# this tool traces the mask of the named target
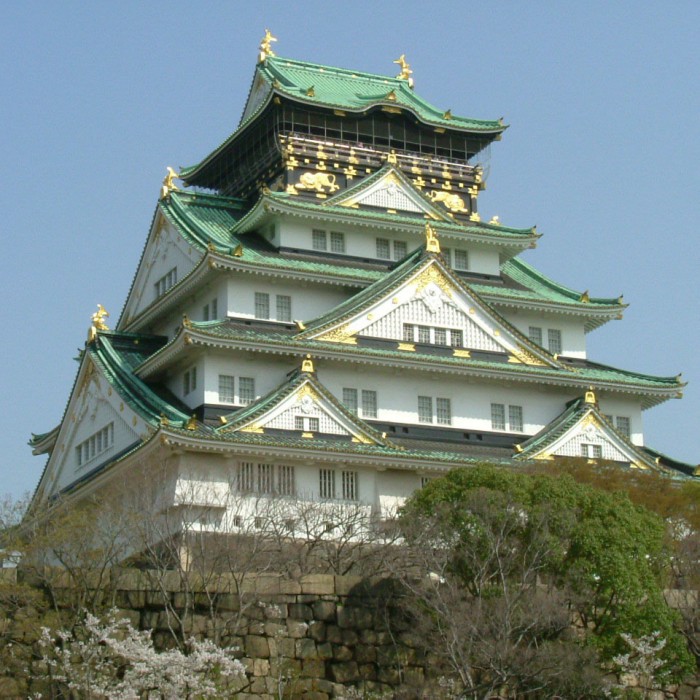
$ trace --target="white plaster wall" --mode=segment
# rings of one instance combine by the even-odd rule
[[[621,398],[614,395],[597,394],[600,409],[603,414],[615,416],[625,416],[630,418],[631,440],[633,443],[640,446],[644,444],[643,433],[643,421],[641,408],[639,402],[635,402],[630,399]]]
[[[200,405],[204,402],[205,390],[205,385],[204,381],[205,377],[205,361],[203,356],[199,356],[188,363],[180,366],[165,381],[166,386],[180,399],[190,408],[194,408]],[[196,367],[196,387],[186,395],[184,393],[184,373]]]
[[[308,250],[313,250],[312,241],[312,230],[339,231],[345,234],[346,255],[376,260],[376,238],[385,238],[391,241],[399,240],[405,242],[409,253],[425,243],[425,238],[422,232],[411,234],[384,229],[380,226],[363,227],[320,223],[311,219],[281,219],[276,226],[278,246]],[[499,275],[500,271],[499,254],[496,248],[463,243],[445,238],[442,242],[446,248],[467,250],[469,254],[470,270],[482,274]]]
[[[254,298],[256,292],[270,294],[270,310],[271,320],[275,320],[276,308],[275,295],[291,295],[291,316],[293,320],[310,320],[324,314],[348,298],[352,294],[336,287],[311,283],[295,283],[261,275],[254,276],[244,273],[237,273],[228,278],[224,303],[229,316],[241,318],[255,318]],[[219,315],[223,317],[221,309]]]
[[[556,314],[545,313],[539,314],[530,313],[508,308],[509,309],[499,309],[500,314],[526,336],[529,337],[529,327],[533,326],[542,328],[544,348],[547,348],[547,329],[560,329],[562,336],[562,355],[584,359],[586,358],[586,341],[584,327],[584,319]]]

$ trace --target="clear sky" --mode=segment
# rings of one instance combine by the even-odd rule
[[[0,187],[3,355],[1,392],[0,493],[33,490],[44,467],[45,457],[32,457],[26,442],[32,432],[48,431],[60,421],[78,366],[72,359],[84,342],[91,315],[99,301],[118,319],[148,231],[167,164],[177,168],[198,162],[235,129],[249,89],[260,40],[267,26],[279,40],[274,46],[278,55],[372,72],[396,74],[392,61],[405,52],[413,70],[417,92],[433,103],[464,117],[503,118],[511,126],[492,150],[488,186],[479,201],[481,214],[520,228],[536,224],[543,237],[527,259],[556,280],[596,296],[624,295],[631,304],[622,321],[611,322],[587,337],[591,359],[659,376],[682,373],[689,383],[682,401],[673,400],[644,413],[647,444],[683,460],[700,463],[700,335],[698,278],[700,125],[699,54],[700,2],[672,2],[415,2],[243,2],[30,2],[4,3],[0,28],[0,150],[4,176]]]

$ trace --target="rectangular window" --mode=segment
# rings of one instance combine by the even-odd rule
[[[358,411],[358,393],[357,389],[351,388],[343,388],[343,403],[346,408],[353,414],[357,415]]]
[[[407,342],[414,342],[415,336],[414,337],[415,327],[411,324],[403,324],[403,340]]]
[[[418,398],[418,418],[419,422],[432,423],[433,418],[432,401],[432,397],[420,396]]]
[[[321,498],[330,499],[335,498],[335,471],[331,469],[319,469],[319,494]]]
[[[282,465],[278,465],[277,472],[277,492],[281,495],[290,496],[295,494],[295,470],[294,466]]]
[[[248,462],[239,463],[237,477],[237,487],[239,492],[253,492],[255,487],[255,464]]]
[[[451,425],[452,416],[451,411],[451,400],[446,398],[436,398],[436,415],[438,424],[447,425]]]
[[[219,401],[222,403],[235,403],[235,380],[234,376],[226,375],[219,375]]]
[[[548,347],[549,351],[553,354],[560,354],[562,351],[562,335],[560,330],[554,329],[548,329]]]
[[[202,313],[202,318],[205,322],[210,320],[210,309],[209,304],[205,304],[203,308]]]
[[[503,431],[506,429],[505,420],[505,408],[504,404],[491,403],[491,418],[492,430]]]
[[[341,471],[342,491],[342,496],[343,500],[358,500],[357,483],[357,472],[351,471]]]
[[[274,492],[274,466],[271,464],[259,464],[257,466],[257,492],[263,494],[270,494]]]
[[[418,326],[418,342],[421,343],[430,344],[431,340],[431,332],[430,334],[431,328],[423,326]]]
[[[267,293],[262,293],[256,292],[254,304],[255,314],[255,319],[270,319],[270,295]]]
[[[581,456],[586,458],[597,459],[602,459],[602,446],[598,445],[582,443],[581,446]]]
[[[79,467],[100,454],[101,454],[113,446],[114,438],[114,430],[113,423],[111,423],[98,431],[76,446],[76,460]]]
[[[342,232],[338,232],[332,231],[330,234],[331,252],[336,253],[344,254],[346,252],[345,245],[345,234]]]
[[[460,330],[452,329],[450,332],[450,345],[453,347],[463,347],[463,332]]]
[[[325,230],[312,229],[312,249],[319,251],[327,251],[327,238]]]
[[[196,367],[193,367],[183,373],[183,395],[187,395],[196,389],[197,384],[197,380]]]
[[[616,427],[619,432],[629,438],[631,434],[631,425],[629,417],[621,416],[617,416],[615,421]]]
[[[315,417],[301,416],[295,416],[295,429],[300,430],[304,432],[319,432],[319,419]]]
[[[373,390],[362,390],[361,394],[362,404],[362,416],[365,418],[377,418],[377,392]]]
[[[154,286],[155,288],[155,296],[157,299],[177,283],[177,268],[175,267],[168,271],[165,275],[155,282]]]
[[[376,257],[382,259],[387,259],[387,260],[391,258],[390,243],[389,239],[381,238],[376,238]]]
[[[469,269],[468,255],[467,251],[461,250],[454,250],[454,269],[459,270],[465,271]]]
[[[452,259],[451,254],[451,250],[450,248],[446,248],[441,246],[441,253],[444,260],[447,264],[447,265],[451,267],[452,265],[451,261]]]
[[[394,241],[394,254],[393,258],[398,261],[404,258],[407,254],[407,243],[403,241]]]
[[[436,328],[434,331],[434,343],[437,345],[447,345],[447,333],[446,329]]]
[[[509,407],[509,430],[517,432],[522,432],[523,428],[523,410],[521,406],[511,405]]]
[[[530,326],[528,332],[529,337],[530,341],[540,346],[544,345],[543,344],[543,335],[541,327],[536,327]]]
[[[216,320],[218,317],[218,301],[217,299],[213,299],[210,303],[210,320]]]
[[[255,401],[255,379],[247,377],[239,377],[239,402],[243,405],[247,405]]]
[[[276,295],[276,321],[291,322],[292,318],[291,305],[291,296],[285,295]]]

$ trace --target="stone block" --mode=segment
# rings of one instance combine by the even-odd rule
[[[333,649],[331,644],[327,642],[323,642],[316,645],[318,658],[323,659],[329,659],[333,658]]]
[[[329,595],[335,593],[335,577],[331,575],[317,574],[312,574],[301,577],[300,581],[301,585],[301,592],[304,594]]]
[[[313,659],[317,658],[316,644],[312,639],[304,638],[296,641],[295,648],[295,657],[302,659]]]
[[[334,659],[338,661],[349,661],[353,658],[353,654],[352,649],[346,646],[342,645],[332,645],[333,655]]]
[[[326,624],[323,622],[314,621],[309,624],[307,635],[316,641],[320,642],[325,641],[326,637]]]
[[[296,638],[300,638],[305,637],[308,629],[308,624],[304,621],[289,619],[287,619],[286,624],[289,637]]]
[[[335,594],[342,596],[347,596],[352,592],[354,588],[362,583],[363,578],[358,576],[335,576]]]
[[[358,645],[354,651],[354,659],[360,664],[372,663],[376,661],[377,655],[376,649],[370,645]]]
[[[384,646],[376,647],[376,661],[379,666],[383,666],[385,667],[395,665],[397,660],[396,648],[392,645],[386,645]]]
[[[115,597],[116,605],[122,608],[127,608],[140,609],[145,607],[146,599],[145,591],[141,590],[118,590]]]
[[[145,605],[149,607],[158,608],[162,608],[172,603],[172,595],[166,591],[154,590],[150,590],[145,592]]]
[[[248,634],[261,636],[265,634],[265,629],[266,623],[261,621],[257,622],[250,622],[248,626]]]
[[[342,644],[349,646],[354,646],[359,642],[359,636],[354,630],[346,629],[341,631],[342,633]]]
[[[377,671],[377,680],[380,682],[395,686],[399,684],[401,680],[401,677],[398,669],[394,667],[380,667]]]
[[[367,609],[358,607],[342,606],[338,606],[337,615],[338,626],[342,628],[365,629],[371,628],[373,625],[372,613]]]
[[[245,641],[245,650],[247,655],[253,658],[269,658],[269,647],[267,639],[264,636],[248,635]]]
[[[301,594],[301,586],[299,581],[291,579],[280,579],[279,584],[280,589],[280,593],[290,595],[296,595]]]
[[[296,603],[288,606],[288,617],[297,620],[313,620],[313,613],[312,609],[309,605]]]
[[[358,665],[353,661],[348,661],[346,662],[340,662],[332,663],[330,669],[330,676],[338,683],[343,684],[356,681],[360,679]]]
[[[270,662],[266,659],[253,659],[253,664],[252,668],[254,676],[259,677],[267,677],[270,672]]]
[[[365,663],[363,664],[359,664],[358,669],[359,674],[362,679],[368,681],[375,681],[377,678],[377,670],[375,664],[371,663]]]
[[[425,681],[425,675],[423,667],[410,666],[403,669],[403,680],[404,684],[410,687],[421,687]]]
[[[336,603],[329,601],[316,601],[312,606],[313,614],[315,619],[328,622],[334,622],[336,617]]]
[[[335,625],[326,625],[326,640],[335,644],[342,644],[342,630]]]
[[[301,677],[308,678],[325,678],[326,671],[325,668],[325,662],[318,659],[306,659],[302,661]]]
[[[295,656],[296,650],[295,640],[290,638],[282,638],[276,640],[276,645],[277,655],[280,657],[292,658]]]
[[[263,626],[264,630],[264,634],[268,637],[272,637],[276,639],[279,639],[287,636],[287,628],[286,624],[281,624],[277,622],[265,622]]]
[[[270,603],[266,603],[263,607],[265,618],[269,620],[278,620],[285,619],[288,615],[287,606],[284,604]]]
[[[329,695],[324,692],[312,690],[305,693],[301,696],[301,700],[329,700]]]

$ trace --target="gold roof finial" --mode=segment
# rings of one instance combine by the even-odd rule
[[[590,303],[590,298],[589,291],[587,290],[580,295],[579,301],[583,303]]]
[[[269,29],[266,28],[264,37],[261,41],[260,46],[259,63],[263,63],[267,57],[275,56],[275,54],[271,48],[271,43],[277,41],[277,38],[272,35]]]
[[[315,371],[313,362],[310,354],[307,354],[305,358],[302,363],[301,372],[313,373]]]
[[[91,343],[96,339],[98,331],[108,331],[109,329],[104,320],[109,314],[101,304],[98,304],[98,309],[91,317],[91,325],[88,332],[88,342]]]
[[[399,65],[401,69],[400,73],[396,77],[399,79],[406,80],[410,88],[413,88],[414,82],[411,76],[413,72],[405,58],[405,54],[402,54],[399,58],[394,61],[394,63]]]
[[[435,229],[430,225],[427,221],[425,226],[426,246],[426,252],[440,253],[441,251],[440,246]]]
[[[197,429],[197,419],[195,414],[193,414],[189,419],[186,424],[186,430],[192,431]]]
[[[169,196],[171,192],[179,189],[173,182],[174,179],[180,179],[179,175],[172,167],[168,166],[166,175],[162,182],[160,197],[161,200]]]
[[[588,391],[586,391],[584,400],[586,404],[596,405],[597,401],[593,386],[589,386]]]

